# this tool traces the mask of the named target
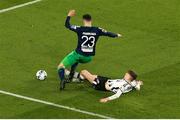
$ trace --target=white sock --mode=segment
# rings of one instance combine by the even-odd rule
[[[69,76],[68,75],[70,74],[70,71],[66,69],[65,70],[65,75]]]
[[[73,77],[77,79],[79,79],[79,78],[83,80],[85,79],[82,75],[78,75],[81,74],[79,72],[75,72]],[[70,73],[70,71],[66,69],[65,70],[65,74],[67,77]]]

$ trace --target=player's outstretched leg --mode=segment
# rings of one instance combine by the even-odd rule
[[[82,82],[86,79],[79,73],[80,72],[74,71],[74,75],[73,75],[71,83],[72,82]],[[70,71],[67,69],[65,69],[65,76],[69,76],[70,75]],[[74,81],[73,79],[74,77]],[[65,78],[66,80],[66,77]]]
[[[97,77],[97,75],[95,75],[86,70],[82,70],[80,74],[85,78],[83,79],[86,79],[91,83],[95,82],[94,81]]]
[[[69,76],[69,82],[71,82],[73,78],[75,71],[76,67],[78,66],[78,62],[77,62],[71,66],[71,68]]]
[[[66,84],[65,78],[65,74],[64,76],[65,72],[65,68],[63,64],[61,63],[58,67],[58,73],[60,80],[60,90],[63,90],[65,87],[65,82]]]

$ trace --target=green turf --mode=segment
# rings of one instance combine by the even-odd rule
[[[0,0],[0,9],[4,9],[10,7],[21,4],[31,1],[32,0]]]
[[[180,118],[180,38],[180,1],[178,0],[96,0],[87,1],[81,0],[43,0],[42,2],[0,14],[0,89],[31,97],[77,108],[88,111],[97,113],[116,118]],[[77,16],[72,19],[72,23],[82,26],[81,17],[84,13],[89,13],[93,15],[94,26],[99,26],[114,32],[120,32],[124,38],[114,39],[104,37],[100,38],[97,47],[97,53],[92,62],[88,64],[79,66],[77,70],[87,69],[95,73],[116,78],[121,77],[126,70],[133,69],[139,73],[139,79],[144,80],[144,84],[142,91],[129,93],[123,96],[119,99],[106,104],[102,104],[97,101],[101,98],[112,94],[93,90],[88,83],[80,84],[68,84],[66,90],[62,92],[58,92],[58,77],[56,71],[56,67],[62,58],[76,47],[76,34],[64,28],[64,21],[68,10],[73,8],[77,10]],[[24,100],[0,94],[0,118],[95,118],[91,116],[45,105]],[[40,69],[46,69],[49,78],[45,81],[39,81],[34,78],[35,72]],[[0,7],[1,9],[29,1],[30,0],[19,0],[8,2],[4,0],[0,0]]]

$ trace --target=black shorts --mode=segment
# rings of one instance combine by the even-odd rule
[[[107,91],[105,87],[105,83],[106,83],[108,79],[111,79],[106,77],[100,76],[96,76],[98,77],[94,80],[93,84],[93,88],[96,90]]]

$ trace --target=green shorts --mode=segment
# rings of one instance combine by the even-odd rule
[[[66,68],[71,66],[76,63],[87,63],[91,61],[92,59],[92,57],[90,56],[84,56],[79,54],[75,51],[73,51],[65,57],[61,62]]]

